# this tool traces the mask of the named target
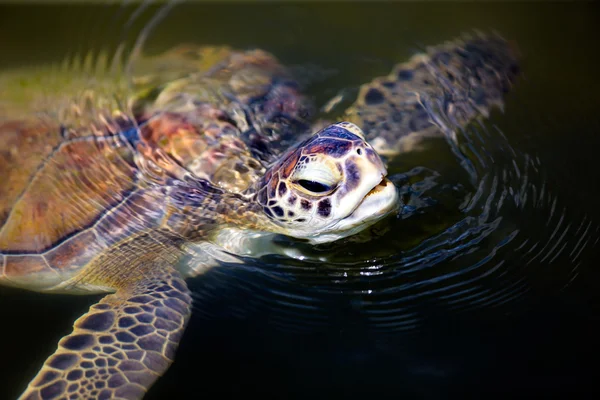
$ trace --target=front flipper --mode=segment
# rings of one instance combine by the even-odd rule
[[[181,275],[169,268],[146,271],[143,278],[119,289],[116,293],[107,296],[90,308],[89,312],[75,322],[73,332],[60,340],[57,351],[47,359],[42,368],[23,394],[20,399],[141,399],[155,380],[165,372],[173,360],[179,342],[190,315],[191,297]]]
[[[408,62],[396,65],[388,76],[377,78],[361,87],[357,100],[347,111],[346,118],[360,126],[365,133],[367,139],[380,154],[389,157],[414,149],[424,137],[445,135],[454,140],[456,130],[479,117],[488,117],[491,108],[503,106],[503,99],[519,73],[517,55],[508,42],[496,35],[478,35],[429,48],[426,53],[413,56]]]

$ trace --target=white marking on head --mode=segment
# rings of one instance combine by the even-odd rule
[[[282,229],[282,233],[316,243],[333,241],[356,233],[380,220],[396,208],[398,199],[397,191],[392,183],[384,177],[387,173],[383,163],[375,151],[365,140],[362,131],[355,125],[348,122],[344,122],[329,126],[292,150],[272,168],[257,198],[267,214]]]

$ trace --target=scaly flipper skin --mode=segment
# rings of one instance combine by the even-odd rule
[[[57,350],[47,361],[23,394],[20,399],[141,399],[157,378],[164,373],[172,362],[180,339],[189,318],[191,298],[183,278],[169,266],[152,261],[141,265],[147,270],[143,278],[128,284],[91,307],[89,312],[75,322],[73,332],[61,339]]]
[[[356,102],[347,112],[347,118],[361,127],[367,138],[379,154],[389,156],[412,150],[422,138],[444,134],[454,139],[456,130],[467,125],[472,120],[481,117],[487,117],[493,107],[502,108],[504,95],[508,92],[519,73],[518,59],[515,50],[500,36],[478,34],[472,37],[467,37],[438,46],[428,48],[426,53],[418,54],[405,63],[396,65],[388,76],[376,78],[371,82],[362,86]]]

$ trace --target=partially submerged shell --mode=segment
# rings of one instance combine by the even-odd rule
[[[174,213],[188,207],[204,207],[202,195],[195,204],[184,195],[177,197],[176,204],[168,205],[167,182],[175,180],[203,179],[223,191],[240,193],[249,188],[264,173],[264,166],[255,156],[254,143],[267,143],[276,133],[280,113],[291,119],[303,112],[303,99],[285,70],[274,57],[263,51],[233,52],[228,48],[180,49],[134,66],[133,90],[121,79],[116,79],[111,92],[111,77],[65,78],[70,84],[53,94],[31,89],[26,101],[0,104],[0,140],[0,261],[0,279],[5,283],[42,290],[61,288],[71,291],[70,281],[75,284],[80,271],[97,257],[140,234],[161,228],[183,236],[192,226]],[[270,130],[254,129],[259,122]]]
[[[131,153],[112,135],[97,136],[89,132],[73,132],[74,139],[65,140],[64,129],[59,125],[41,119],[36,121],[7,122],[0,125],[3,148],[0,160],[0,176],[4,177],[0,197],[0,246],[3,268],[2,275],[15,283],[28,281],[28,275],[34,274],[42,280],[40,284],[45,285],[58,282],[83,266],[106,245],[99,227],[93,227],[100,218],[126,198],[136,185],[136,168],[131,162]]]
[[[154,148],[160,148],[177,163],[200,179],[204,179],[227,191],[241,193],[257,181],[264,171],[264,167],[253,157],[245,142],[241,139],[239,130],[226,119],[222,111],[212,106],[207,105],[190,112],[182,113],[165,112],[147,121],[142,127],[140,131],[143,140]]]

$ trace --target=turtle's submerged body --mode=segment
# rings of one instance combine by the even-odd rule
[[[451,133],[474,118],[485,117],[493,106],[500,106],[518,71],[515,54],[503,39],[495,36],[475,36],[431,48],[362,87],[354,105],[331,126],[320,120],[311,126],[312,107],[291,75],[271,54],[258,50],[238,52],[223,48],[182,48],[145,62],[151,72],[134,76],[146,88],[123,103],[89,90],[72,102],[47,104],[33,117],[0,105],[0,283],[43,292],[110,293],[75,322],[73,332],[63,339],[21,396],[28,399],[141,398],[172,361],[190,313],[191,298],[184,280],[237,255],[255,256],[278,250],[271,242],[272,235],[285,235],[317,243],[330,242],[359,232],[397,209],[398,196],[379,154],[392,157],[410,149],[418,138]],[[316,124],[326,127],[314,133]]]

